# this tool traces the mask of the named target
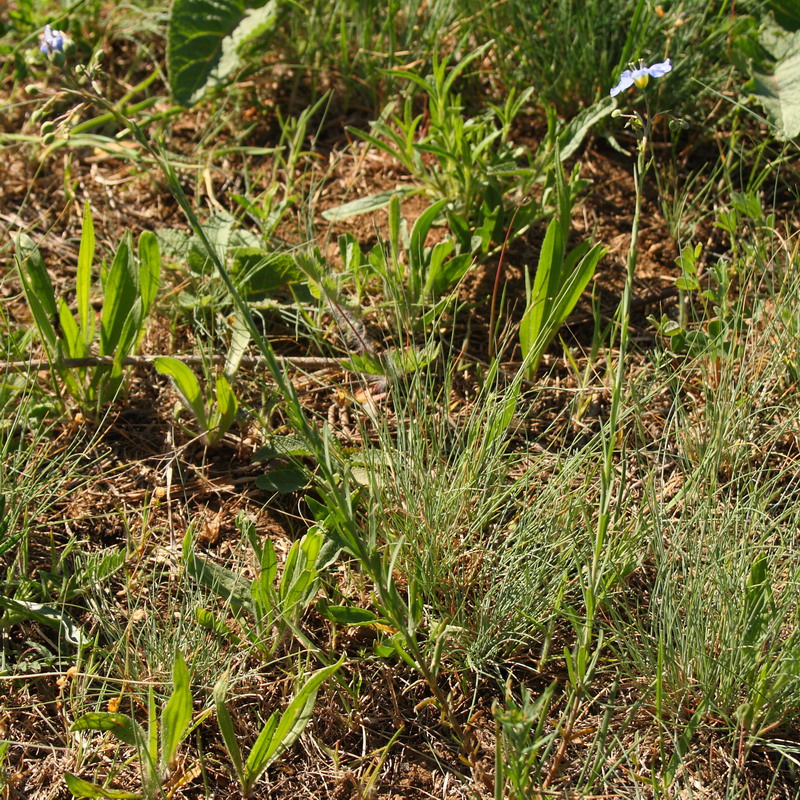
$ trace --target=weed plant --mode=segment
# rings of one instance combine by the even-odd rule
[[[794,150],[749,112],[743,51],[777,4],[611,2],[396,3],[326,0],[254,4],[177,2],[108,11],[100,4],[19,3],[4,31],[1,218],[15,234],[0,257],[0,794],[35,798],[468,797],[800,798],[800,672],[797,442],[800,314]],[[176,420],[175,391],[194,419]],[[206,26],[207,42],[193,41],[192,24]]]

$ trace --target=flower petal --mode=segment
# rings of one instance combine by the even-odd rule
[[[655,77],[660,77],[666,74],[672,70],[672,66],[669,57],[666,61],[655,64],[646,69],[650,76]]]
[[[610,96],[613,97],[632,86],[634,83],[634,77],[630,70],[626,70],[622,72],[620,80],[617,85],[610,90]]]

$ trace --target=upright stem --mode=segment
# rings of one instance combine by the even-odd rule
[[[647,160],[650,126],[649,114],[644,118],[638,117],[642,127],[634,173],[635,202],[630,245],[627,260],[626,278],[622,295],[616,314],[616,319],[619,330],[619,348],[611,391],[611,403],[608,419],[603,431],[604,436],[598,521],[595,537],[590,571],[586,590],[587,620],[584,635],[584,645],[589,646],[600,590],[600,586],[608,553],[605,546],[612,517],[611,503],[615,485],[614,456],[622,407],[626,361],[629,342],[630,311],[638,252],[638,236],[642,205],[644,179],[648,165]],[[625,473],[624,464],[617,485],[617,498],[624,492]]]

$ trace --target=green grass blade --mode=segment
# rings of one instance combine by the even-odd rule
[[[90,304],[91,273],[95,252],[95,237],[93,221],[90,205],[88,199],[85,203],[81,239],[78,260],[76,280],[76,293],[78,316],[78,325],[82,342],[87,351],[94,334],[94,314]]]

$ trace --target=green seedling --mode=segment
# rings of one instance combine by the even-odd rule
[[[219,727],[226,747],[245,798],[251,796],[255,784],[267,768],[298,739],[311,719],[318,691],[324,681],[338,671],[344,662],[343,656],[339,661],[316,672],[299,688],[286,710],[279,716],[277,711],[273,712],[264,725],[246,760],[243,759],[231,716],[224,702],[228,689],[228,673],[223,674],[214,689],[214,699]]]
[[[601,245],[585,241],[571,250],[567,251],[572,195],[560,166],[556,171],[556,183],[559,212],[558,216],[549,223],[539,258],[533,286],[528,288],[526,307],[520,326],[520,344],[529,377],[533,377],[549,345],[575,306],[594,273],[598,263],[608,250]]]
[[[103,301],[98,332],[90,297],[93,264],[95,256],[95,239],[92,215],[88,202],[85,206],[75,288],[77,317],[63,297],[57,298],[42,256],[30,237],[22,233],[16,240],[16,258],[24,293],[31,310],[35,325],[48,357],[70,396],[86,411],[96,411],[100,406],[113,400],[123,384],[123,360],[138,348],[144,333],[146,319],[153,305],[159,285],[161,260],[158,243],[153,233],[143,232],[138,241],[138,254],[134,253],[132,238],[129,232],[122,239],[110,265],[101,267],[101,281]],[[101,362],[93,366],[69,367],[65,359],[84,359],[93,355],[94,345],[98,356],[112,358],[112,364]]]
[[[187,533],[183,543],[183,559],[189,574],[228,603],[242,626],[249,641],[265,654],[271,654],[290,631],[296,630],[302,615],[315,598],[319,587],[320,574],[338,556],[338,549],[331,546],[318,526],[314,526],[289,549],[281,579],[277,580],[278,561],[272,542],[268,539],[260,541],[253,523],[240,515],[237,519],[237,526],[248,538],[259,565],[259,573],[255,580],[251,581],[196,554],[192,546],[191,532]],[[203,619],[208,627],[212,618],[204,611]],[[220,631],[220,626],[212,622],[214,629]]]
[[[90,712],[77,719],[70,728],[71,732],[87,731],[110,732],[123,743],[135,748],[142,775],[142,797],[148,800],[162,796],[170,797],[179,784],[179,776],[173,774],[176,766],[179,746],[188,733],[192,722],[193,709],[188,668],[181,654],[177,652],[173,665],[172,675],[173,691],[161,710],[160,721],[152,687],[149,694],[147,732],[132,716],[117,712]],[[80,789],[80,797],[112,797],[121,795],[111,794],[103,787],[83,781],[67,773],[64,778],[74,795]]]
[[[207,402],[196,376],[186,364],[172,357],[161,356],[154,359],[154,364],[158,372],[171,378],[186,406],[191,412],[199,428],[202,441],[207,445],[212,445],[218,442],[229,429],[235,420],[238,408],[238,401],[230,384],[225,375],[220,375],[216,378],[214,399],[216,403],[207,412]]]

